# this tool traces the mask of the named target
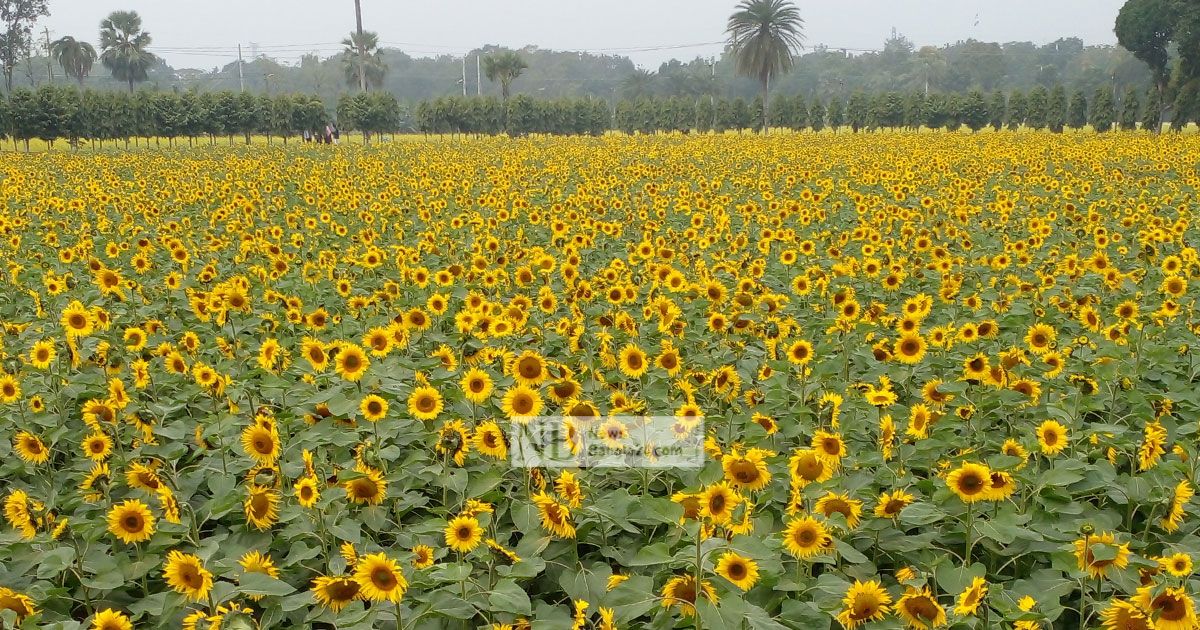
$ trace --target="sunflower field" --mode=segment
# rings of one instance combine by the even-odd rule
[[[0,628],[668,629],[955,628],[1197,628],[1197,434],[1200,424],[1197,208],[1200,135],[983,133],[803,134],[433,140],[333,147],[242,147],[0,155],[0,529]],[[522,468],[509,463],[512,430],[536,415],[620,443],[640,416],[676,416],[675,431],[703,434],[702,468]]]

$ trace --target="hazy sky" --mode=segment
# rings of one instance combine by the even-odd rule
[[[516,47],[532,44],[545,48],[628,55],[638,64],[653,69],[671,57],[686,59],[719,53],[726,19],[737,1],[731,0],[362,0],[365,29],[378,31],[385,45],[402,49],[412,55],[459,54],[488,43]],[[296,61],[303,52],[319,52],[323,57],[341,50],[338,43],[354,26],[353,0],[50,0],[51,16],[42,20],[53,38],[68,34],[96,42],[99,21],[112,9],[138,10],[152,35],[156,51],[175,67],[211,68],[234,59],[240,42],[249,56],[251,43],[283,62]],[[987,41],[1029,41],[1044,43],[1065,36],[1076,36],[1088,43],[1116,44],[1112,29],[1116,13],[1125,0],[796,0],[806,21],[808,43],[855,49],[878,49],[893,27],[919,45],[949,43],[971,37]]]

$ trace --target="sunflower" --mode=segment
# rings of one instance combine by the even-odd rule
[[[559,538],[570,539],[575,537],[576,532],[571,515],[570,508],[544,493],[538,493],[532,499],[539,512],[542,528]]]
[[[414,569],[422,569],[430,567],[435,563],[434,552],[432,547],[425,545],[417,545],[412,548],[413,558],[411,562]]]
[[[758,490],[764,488],[770,482],[771,476],[767,468],[765,457],[774,453],[757,449],[751,449],[744,454],[735,449],[722,458],[722,466],[725,478],[735,489]]]
[[[525,385],[518,385],[506,391],[502,403],[502,409],[508,418],[521,422],[528,422],[531,418],[540,414],[543,408],[543,401],[537,390]]]
[[[677,607],[683,616],[691,617],[696,613],[695,605],[699,590],[704,598],[715,605],[719,601],[715,591],[707,580],[701,581],[698,590],[695,575],[675,575],[665,583],[660,592],[662,608]]]
[[[50,367],[57,355],[53,341],[43,340],[35,342],[29,353],[29,363],[37,369],[45,370]]]
[[[510,368],[514,379],[521,385],[533,387],[539,385],[549,377],[546,361],[538,352],[527,350],[513,361]]]
[[[248,524],[260,531],[267,531],[278,521],[279,515],[278,507],[280,500],[280,493],[272,488],[251,484],[247,489],[247,495],[243,503],[243,508]]]
[[[341,343],[335,359],[335,372],[348,382],[358,382],[366,372],[370,365],[370,361],[366,354],[361,347],[353,343]]]
[[[364,599],[377,602],[386,601],[396,603],[400,602],[409,585],[397,562],[382,553],[377,553],[361,557],[355,568],[354,579],[359,585],[361,593]]]
[[[790,459],[788,469],[792,488],[802,488],[811,483],[819,483],[831,479],[835,471],[835,466],[831,465],[815,449],[802,449],[794,452]]]
[[[798,559],[807,559],[828,552],[832,546],[833,540],[825,526],[821,522],[810,516],[804,515],[790,520],[783,533],[784,546],[790,554]]]
[[[454,420],[443,424],[438,433],[438,440],[435,445],[435,452],[442,456],[453,460],[457,466],[462,466],[465,461],[465,456],[469,451],[471,442],[469,433],[464,423],[460,420]]]
[[[988,589],[988,585],[984,578],[976,577],[959,595],[954,610],[955,614],[961,616],[972,616],[976,614],[983,600],[986,596]]]
[[[1160,525],[1166,532],[1173,532],[1178,530],[1184,519],[1186,507],[1194,495],[1194,491],[1190,483],[1186,479],[1180,481],[1175,487],[1173,493],[1167,516],[1160,521]]]
[[[648,371],[649,363],[646,353],[635,344],[631,343],[623,347],[619,354],[619,368],[622,374],[629,378],[639,378]]]
[[[1012,496],[1016,488],[1016,484],[1012,475],[1008,472],[992,470],[990,474],[990,485],[987,494],[987,500],[994,501],[1002,501],[1007,499]]]
[[[485,403],[493,391],[494,387],[492,380],[486,372],[478,368],[471,368],[465,372],[460,382],[460,384],[464,397],[469,401],[476,404],[481,404]]]
[[[728,522],[732,517],[733,510],[742,502],[743,498],[732,488],[728,482],[723,481],[707,487],[700,495],[701,516],[717,524]]]
[[[818,429],[814,434],[810,444],[812,451],[827,464],[834,468],[838,468],[842,458],[846,456],[847,450],[845,443],[840,434]]]
[[[14,448],[21,459],[32,464],[41,464],[47,462],[50,456],[50,451],[39,437],[27,431],[21,431],[14,437]]]
[[[293,487],[294,494],[298,502],[302,507],[310,509],[315,506],[320,496],[316,478],[312,476],[307,475],[298,479],[295,483]]]
[[[407,406],[409,414],[420,420],[435,420],[444,408],[444,403],[441,395],[434,387],[423,385],[414,389],[408,397]]]
[[[175,591],[186,596],[190,601],[197,602],[205,600],[213,584],[212,574],[205,568],[200,558],[191,554],[186,554],[176,550],[171,550],[168,555],[163,572],[165,581]]]
[[[314,597],[319,604],[337,613],[355,600],[363,599],[359,582],[351,576],[320,576],[313,580],[312,590]]]
[[[1200,621],[1197,617],[1192,596],[1182,587],[1169,587],[1160,590],[1150,585],[1139,588],[1133,600],[1154,622],[1154,630],[1193,630],[1200,625]]]
[[[363,398],[359,406],[360,411],[365,419],[370,422],[377,422],[385,417],[388,411],[389,406],[387,400],[375,394],[371,394]]]
[[[508,443],[506,435],[496,422],[488,420],[480,424],[474,431],[474,445],[476,450],[482,454],[497,460],[505,460],[508,456]]]
[[[71,302],[63,312],[60,321],[67,334],[68,339],[84,337],[90,335],[94,330],[94,323],[91,311],[82,305],[78,300]]]
[[[133,625],[129,618],[121,612],[108,608],[99,612],[94,616],[92,621],[91,630],[133,630]]]
[[[310,337],[305,337],[302,342],[301,347],[301,354],[311,366],[314,371],[321,372],[325,370],[328,365],[329,357],[326,344],[317,339]]]
[[[1160,567],[1174,577],[1186,577],[1190,576],[1193,570],[1193,562],[1191,556],[1186,553],[1176,553],[1169,556],[1158,558],[1157,561]]]
[[[136,499],[132,499],[112,507],[108,513],[107,518],[109,532],[123,542],[129,544],[141,542],[148,540],[152,537],[155,530],[155,520],[147,505]]]
[[[1128,543],[1118,545],[1112,533],[1103,532],[1098,534],[1090,534],[1078,539],[1074,543],[1075,554],[1080,571],[1085,571],[1093,578],[1099,579],[1106,577],[1110,569],[1122,569],[1128,565],[1130,553]],[[1095,553],[1102,549],[1106,551],[1105,560],[1097,559]]]
[[[444,531],[446,545],[455,551],[462,553],[468,553],[477,547],[482,539],[483,530],[476,517],[461,515],[448,522]]]
[[[565,502],[569,508],[574,509],[581,507],[584,496],[582,487],[577,477],[569,471],[563,470],[554,483],[554,488],[559,497]]]
[[[917,365],[925,358],[927,345],[923,337],[918,334],[905,334],[898,339],[894,345],[894,358],[901,363],[908,365]]]
[[[1127,600],[1115,599],[1110,602],[1109,606],[1102,611],[1101,615],[1104,630],[1154,630],[1155,624],[1138,605]]]
[[[814,507],[814,511],[821,513],[826,518],[831,518],[833,514],[841,514],[844,518],[848,529],[855,529],[859,523],[862,510],[862,502],[852,498],[847,494],[840,494],[832,492],[828,492],[819,499]]]
[[[1026,333],[1025,340],[1027,346],[1031,352],[1041,355],[1054,349],[1056,340],[1056,332],[1053,326],[1042,323],[1038,323],[1030,327]]]
[[[387,496],[387,482],[379,471],[372,467],[358,463],[354,469],[357,474],[354,478],[344,482],[343,486],[348,498],[355,503],[371,505],[379,505]]]
[[[965,462],[946,477],[946,484],[963,502],[972,503],[988,499],[991,488],[991,471],[985,465]]]
[[[38,611],[32,599],[26,595],[12,590],[5,587],[0,587],[0,611],[10,611],[14,613],[18,623],[31,616],[37,614]]]
[[[897,518],[903,509],[912,503],[914,499],[912,495],[902,490],[897,490],[890,493],[886,492],[882,493],[879,498],[874,513],[876,517],[883,518]]]
[[[947,623],[947,618],[944,610],[928,587],[917,589],[909,587],[897,602],[895,607],[895,611],[905,623],[907,628],[914,630],[928,630],[942,626]]]
[[[842,601],[844,607],[837,617],[838,621],[848,630],[852,630],[866,623],[883,619],[889,612],[889,605],[892,601],[891,597],[878,581],[873,580],[866,582],[855,580],[854,584],[848,589]]]
[[[0,373],[0,403],[9,404],[16,402],[21,398],[21,389],[17,380],[11,375],[4,373]]]
[[[1062,424],[1054,420],[1046,420],[1040,424],[1037,430],[1037,436],[1039,445],[1042,453],[1048,456],[1054,456],[1062,452],[1067,446],[1069,442],[1069,436],[1068,429]]]
[[[799,366],[807,365],[813,359],[813,347],[811,342],[802,339],[794,342],[787,348],[786,355],[788,361],[793,364]]]
[[[719,558],[715,568],[716,573],[744,591],[753,588],[759,578],[758,566],[752,559],[746,558],[733,551],[723,553]]]
[[[266,425],[259,423],[254,423],[243,429],[241,436],[242,449],[259,465],[271,466],[280,455],[280,445],[278,433],[273,425]]]

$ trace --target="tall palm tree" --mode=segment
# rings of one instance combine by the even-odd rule
[[[365,31],[360,34],[356,32],[352,32],[349,37],[342,40],[343,49],[343,63],[347,84],[351,86],[367,86],[377,89],[381,87],[388,68],[382,57],[382,53],[378,48],[378,34],[370,31]],[[360,71],[364,75],[360,79]]]
[[[89,75],[97,55],[96,51],[90,43],[78,40],[70,36],[64,36],[50,44],[50,54],[53,60],[59,63],[67,75],[75,78],[81,88],[85,78]]]
[[[803,30],[804,22],[792,0],[742,0],[729,18],[726,30],[731,53],[735,56],[737,72],[741,75],[756,78],[762,85],[763,115],[762,130],[767,131],[769,93],[770,78],[787,72],[793,67],[793,56],[803,48],[804,35]]]
[[[148,70],[158,62],[158,58],[146,49],[151,43],[151,35],[142,29],[141,17],[134,11],[114,11],[101,22],[100,41],[102,51],[100,58],[103,65],[110,70],[114,78],[128,83],[130,92],[134,92],[134,83],[148,80]]]
[[[489,81],[495,82],[499,81],[502,93],[502,99],[505,103],[509,99],[511,82],[517,78],[529,67],[526,61],[517,53],[513,51],[504,51],[484,58],[484,72]]]
[[[619,88],[624,98],[635,100],[648,97],[652,94],[656,75],[651,71],[639,68],[635,68],[631,74],[622,79]]]

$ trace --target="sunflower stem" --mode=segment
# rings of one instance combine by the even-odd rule
[[[973,547],[973,521],[974,523],[973,503],[968,503],[966,516],[965,527],[966,547],[964,557],[964,567],[969,567],[971,564],[971,558]]]

